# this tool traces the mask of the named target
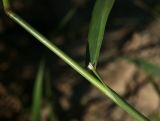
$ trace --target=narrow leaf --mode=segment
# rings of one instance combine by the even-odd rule
[[[153,76],[160,76],[160,65],[156,65],[149,62],[145,60],[141,59],[135,59],[134,62],[139,66],[145,70],[147,72]]]
[[[5,12],[8,12],[6,11],[10,8],[10,4],[8,0],[3,0],[3,4]]]
[[[86,55],[88,55],[89,58],[87,63],[89,63],[89,62],[96,67],[101,46],[104,34],[106,23],[110,12],[115,0],[96,0],[92,14],[91,24],[90,25],[88,37],[88,51]]]
[[[57,29],[59,30],[66,26],[68,24],[66,23],[70,23],[69,22],[72,18],[76,12],[77,8],[73,7],[75,8],[71,8],[63,18],[60,22],[60,24],[59,24]]]
[[[125,56],[121,58],[126,59],[131,62],[136,64],[138,66],[145,70],[147,73],[153,76],[160,76],[160,65],[152,64],[154,63],[148,62],[148,61],[141,58],[134,58],[127,56]]]
[[[31,115],[32,121],[40,121],[40,116],[41,102],[42,98],[41,100],[42,96],[42,84],[44,73],[44,61],[43,59],[40,63],[38,71],[35,82],[33,93],[33,98],[32,113]]]

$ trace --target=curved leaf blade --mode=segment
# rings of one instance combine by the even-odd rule
[[[110,12],[115,0],[96,0],[92,14],[91,24],[90,25],[88,37],[88,53],[85,55],[88,55],[89,58],[87,63],[91,62],[93,66],[94,64],[94,67],[96,67],[99,55],[102,42],[104,34],[106,23]]]

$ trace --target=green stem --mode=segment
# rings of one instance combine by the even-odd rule
[[[61,50],[58,48],[46,38],[31,26],[25,21],[13,12],[11,11],[6,11],[7,15],[13,20],[20,25],[27,31],[32,35],[44,45],[59,57],[69,65],[75,70],[79,73],[91,83],[107,96],[112,100],[124,110],[127,112],[137,120],[140,121],[150,121],[144,115],[139,112],[124,100],[113,90],[107,85],[105,86],[95,77],[92,75],[87,71],[83,68],[71,58],[67,55]],[[3,0],[3,4],[5,1],[7,0]]]
[[[101,83],[105,86],[106,86],[105,82],[104,82],[99,74],[96,70],[94,66],[90,63],[89,63],[88,67],[93,73]]]

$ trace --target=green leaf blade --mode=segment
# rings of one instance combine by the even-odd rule
[[[93,10],[91,22],[89,30],[88,39],[88,53],[90,53],[86,55],[89,55],[89,60],[87,61],[89,61],[96,67],[99,55],[102,42],[104,34],[106,23],[110,12],[115,0],[97,0],[96,2]]]
[[[42,98],[42,85],[44,74],[44,64],[45,66],[44,61],[43,59],[40,63],[37,74],[34,86],[33,93],[33,101],[32,110],[31,117],[32,121],[39,121],[40,119],[41,102]]]
[[[7,13],[7,11],[10,7],[10,2],[7,0],[3,0],[4,11],[5,9],[6,11]]]
[[[138,59],[134,60],[135,63],[142,68],[151,75],[154,76],[160,76],[160,66],[155,64],[153,64],[145,60],[141,59]]]

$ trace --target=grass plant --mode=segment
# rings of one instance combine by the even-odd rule
[[[106,84],[102,83],[103,82],[99,77],[98,73],[92,74],[86,69],[82,67],[75,61],[65,53],[52,43],[44,36],[39,32],[36,30],[24,20],[15,13],[12,11],[10,9],[9,1],[7,0],[2,0],[3,2],[4,9],[7,15],[14,21],[21,26],[33,36],[40,42],[70,66],[77,72],[80,74],[94,86],[96,87],[104,94],[108,97],[125,111],[130,115],[134,117],[137,121],[149,121],[149,119],[143,115],[143,114],[138,111],[131,105],[120,96]],[[89,34],[89,38],[90,42],[88,42],[94,46],[96,46],[97,41],[99,43],[95,53],[94,51],[93,53],[93,49],[89,44],[90,48],[90,53],[92,53],[90,57],[90,61],[93,66],[94,67],[96,67],[98,59],[98,57],[102,41],[105,28],[106,20],[107,22],[108,15],[113,5],[114,1],[115,0],[97,0],[94,7],[92,20]],[[40,92],[36,91],[34,96],[35,96],[34,105],[35,109],[33,110],[39,110],[40,100],[37,100],[41,98]],[[37,118],[33,118],[33,121],[38,121],[38,114],[34,113],[31,114]],[[35,87],[40,89],[40,84],[41,84],[39,80],[39,87]],[[96,22],[100,23],[95,26]],[[94,37],[98,39],[91,41],[95,38]],[[96,68],[94,68],[95,72],[96,72]],[[38,96],[36,96],[37,93]],[[99,19],[100,16],[100,21]]]

